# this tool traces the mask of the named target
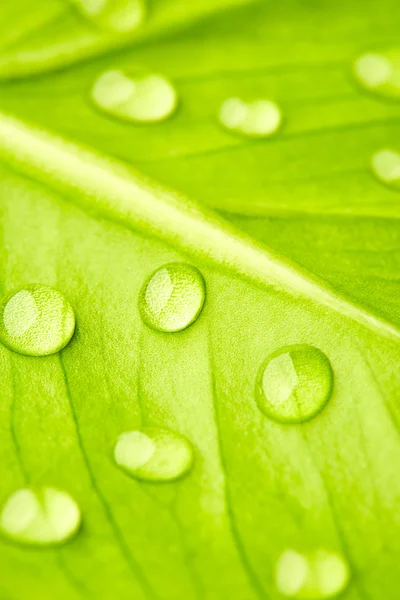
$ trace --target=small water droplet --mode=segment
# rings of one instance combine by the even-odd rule
[[[65,541],[75,534],[80,526],[81,518],[79,507],[68,493],[52,488],[47,487],[36,490],[25,488],[19,489],[9,497],[2,510],[0,518],[0,528],[3,533],[14,540],[23,543],[42,545],[61,543]]]
[[[328,358],[317,348],[306,345],[296,345],[282,348],[271,354],[262,365],[258,377],[256,389],[256,397],[260,408],[267,416],[276,421],[284,423],[301,423],[311,418],[321,411],[331,396],[333,385],[333,372]]]
[[[314,600],[332,598],[341,593],[348,586],[350,575],[348,565],[340,554],[322,549],[304,555],[294,550],[288,549],[279,558],[276,568],[276,585],[279,592],[285,596],[299,599]]]
[[[185,437],[169,430],[158,428],[145,428],[139,431],[138,430],[122,433],[119,437],[114,452],[115,461],[122,468],[138,479],[153,481],[168,481],[176,479],[188,472],[191,467],[193,459],[192,447]]]
[[[371,163],[372,171],[376,178],[382,182],[396,188],[400,188],[400,154],[394,150],[388,149],[384,149],[377,152],[373,155]]]
[[[168,118],[176,109],[178,102],[176,90],[166,78],[157,74],[142,74],[136,77],[131,76],[120,70],[109,70],[101,74],[94,83],[91,94],[92,99],[97,107],[117,118],[143,123],[159,122]]]
[[[150,327],[156,330],[166,332],[175,332],[185,329],[197,319],[203,307],[205,299],[205,282],[200,272],[193,266],[183,263],[170,263],[157,269],[143,287],[139,296],[139,310],[143,321]]]
[[[357,80],[364,88],[381,96],[394,99],[400,97],[400,52],[392,51],[390,52],[376,53],[367,53],[357,58],[354,63],[354,74]]]
[[[268,137],[275,133],[281,125],[282,117],[280,108],[270,100],[262,99],[251,102],[246,102],[238,98],[229,98],[223,102],[220,108],[219,117],[219,121],[223,126],[231,131],[250,137]]]
[[[52,354],[62,349],[70,340],[74,332],[75,324],[75,319],[72,307],[60,292],[46,285],[32,285],[16,292],[6,298],[0,306],[0,341],[6,346],[12,350],[24,355],[39,356]]]
[[[116,33],[129,33],[137,29],[144,21],[146,13],[146,5],[144,0],[72,0],[84,16],[89,19],[98,27],[104,28]]]

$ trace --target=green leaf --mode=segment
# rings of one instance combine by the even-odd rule
[[[34,550],[0,540],[1,595],[16,598],[155,598],[164,600],[280,598],[275,582],[275,564],[284,550],[313,551],[320,547],[343,553],[353,575],[343,599],[398,600],[400,544],[397,506],[400,498],[398,410],[400,344],[398,195],[373,179],[369,171],[370,154],[383,145],[396,145],[398,105],[364,95],[351,80],[351,61],[361,52],[396,46],[400,22],[394,1],[366,2],[360,9],[347,3],[288,1],[222,11],[230,2],[178,3],[181,24],[190,23],[189,30],[165,37],[144,24],[141,45],[108,55],[109,41],[95,47],[99,58],[50,75],[2,84],[0,96],[1,214],[1,284],[4,294],[31,283],[50,284],[64,293],[76,311],[77,331],[69,345],[58,355],[36,358],[19,355],[1,347],[1,503],[22,485],[47,485],[65,490],[78,502],[83,514],[83,529],[72,542],[54,549]],[[258,407],[255,391],[259,368],[271,352],[295,343],[316,346],[328,357],[334,372],[334,394],[319,416],[301,425],[281,425],[267,418]],[[135,125],[116,121],[95,110],[89,99],[90,85],[101,70],[135,64],[163,73],[174,82],[181,99],[177,116],[157,125]],[[144,282],[161,264],[188,261],[203,273],[207,288],[206,305],[196,322],[178,334],[156,332],[142,324],[136,304]],[[188,437],[194,448],[194,467],[188,476],[172,483],[141,483],[117,468],[112,457],[119,434],[140,427],[167,427]],[[15,14],[24,2],[0,9],[6,32],[14,41],[0,67],[4,78],[73,63],[94,53],[79,50],[78,15],[62,28],[73,49],[65,62],[54,61],[56,29],[41,27],[56,5],[39,1],[31,20],[18,24]],[[215,117],[224,98],[244,94],[271,98],[281,106],[286,120],[281,133],[266,141],[240,139],[221,129]],[[194,26],[192,20],[214,9],[214,17]],[[170,3],[160,3],[163,22],[168,23]],[[40,43],[46,54],[34,54]]]
[[[176,0],[172,3],[167,0],[154,0],[147,9],[147,22],[145,27],[139,26],[134,31],[122,32],[111,31],[84,17],[78,7],[88,0],[41,0],[33,6],[29,0],[20,0],[1,8],[1,21],[0,25],[2,36],[0,47],[2,54],[0,58],[0,78],[15,78],[55,70],[102,54],[107,51],[114,52],[119,49],[171,33],[199,20],[205,19],[215,12],[253,2],[254,0],[197,0],[189,5],[183,0]],[[128,5],[136,0],[112,0],[113,4]]]

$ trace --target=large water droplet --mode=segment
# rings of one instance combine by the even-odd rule
[[[133,77],[120,70],[110,70],[101,74],[94,83],[91,94],[95,105],[112,116],[126,120],[144,123],[158,122],[166,119],[175,111],[178,102],[176,90],[170,82],[162,76],[157,74],[147,74]]]
[[[277,563],[276,570],[276,586],[280,593],[288,597],[310,600],[325,599],[335,597],[345,589],[348,584],[350,575],[348,567],[342,556],[337,553],[321,549],[309,554],[302,554],[294,550],[288,549],[282,554]]]
[[[175,332],[186,328],[196,320],[202,309],[205,299],[205,282],[200,272],[193,266],[183,263],[170,263],[156,270],[142,288],[139,298],[139,311],[144,322],[153,329],[166,332]]]
[[[365,54],[357,58],[354,64],[354,73],[357,80],[364,88],[381,96],[389,98],[400,98],[400,52],[395,51],[376,54],[372,53]]]
[[[80,526],[81,516],[79,508],[75,501],[65,492],[48,487],[37,490],[26,488],[20,489],[12,494],[7,501],[2,510],[0,518],[0,528],[3,533],[14,540],[23,543],[42,545],[61,543],[65,541],[75,534]]]
[[[75,324],[74,313],[71,306],[62,294],[56,290],[46,285],[31,285],[7,297],[0,306],[0,341],[9,348],[19,353],[34,356],[40,356],[52,354],[62,349],[70,340],[74,332]]]
[[[280,126],[282,119],[280,108],[274,103],[268,100],[262,99],[251,102],[246,102],[238,98],[229,98],[223,102],[220,109],[219,116],[219,120],[224,127],[232,131],[245,136],[256,137],[268,137],[275,133]]]
[[[257,401],[261,410],[269,417],[279,422],[288,423],[298,423],[306,421],[316,415],[325,405],[331,396],[333,385],[333,372],[328,358],[317,348],[306,345],[297,345],[282,348],[271,354],[262,365],[260,370],[256,388]]]
[[[84,16],[97,26],[111,31],[117,33],[128,33],[134,31],[144,20],[146,12],[146,5],[144,0],[72,0]]]
[[[400,154],[394,150],[388,149],[384,149],[375,153],[372,158],[371,164],[372,170],[377,179],[384,183],[396,188],[400,188]]]
[[[117,464],[136,478],[152,481],[169,481],[180,477],[189,471],[193,460],[192,448],[188,440],[181,435],[166,429],[154,428],[145,428],[143,429],[123,433],[119,436],[114,452],[115,460]]]

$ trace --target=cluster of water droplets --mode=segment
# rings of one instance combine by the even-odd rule
[[[178,106],[178,92],[172,83],[161,74],[149,72],[139,72],[114,69],[101,73],[94,82],[91,91],[91,100],[97,108],[115,118],[138,123],[156,123],[167,119],[174,114]],[[246,137],[259,138],[267,138],[273,135],[280,129],[283,119],[281,109],[277,103],[267,98],[248,99],[235,96],[225,99],[220,106],[217,116],[220,125],[229,132]],[[369,53],[359,56],[354,62],[353,69],[354,77],[364,89],[382,98],[400,100],[400,54],[397,50],[378,53]],[[382,182],[394,187],[399,188],[400,155],[396,150],[391,148],[378,151],[372,158],[372,172]],[[87,15],[94,14],[102,4],[108,6],[107,0],[73,0],[78,3]]]
[[[40,357],[57,353],[67,345],[73,336],[75,328],[75,316],[72,307],[62,293],[48,285],[35,285],[27,286],[12,293],[3,300],[0,306],[0,342],[13,351],[24,355]],[[35,489],[25,488],[16,491],[9,497],[2,510],[0,517],[0,528],[3,533],[14,540],[29,544],[44,545],[62,543],[74,535],[80,527],[81,516],[78,504],[65,492],[49,487]]]
[[[132,68],[126,69],[110,69],[99,74],[93,83],[90,94],[91,101],[99,110],[116,119],[146,124],[164,121],[174,114],[179,104],[178,92],[171,81],[161,74],[147,71],[142,68]],[[232,97],[224,100],[219,109],[217,117],[220,124],[223,128],[231,132],[245,137],[266,138],[276,133],[282,124],[282,113],[280,107],[270,99],[264,98],[249,100],[237,97]],[[100,0],[73,0],[83,7],[87,16],[94,12],[92,4],[97,5]]]
[[[333,373],[329,360],[321,350],[309,345],[298,345],[277,349],[269,355],[260,367],[256,385],[256,400],[262,412],[275,421],[288,424],[299,423],[310,419],[323,409],[331,396],[333,385]],[[32,285],[16,291],[5,298],[0,307],[0,341],[14,352],[34,356],[45,356],[59,351],[72,339],[75,326],[74,312],[69,302],[60,292],[46,285]],[[144,323],[153,330],[169,335],[185,330],[197,320],[205,304],[206,288],[204,277],[195,266],[180,261],[159,266],[145,282],[138,295],[138,309]],[[81,520],[80,508],[68,493],[49,487],[36,489],[26,488],[15,491],[7,500],[0,515],[0,528],[3,534],[19,542],[44,546],[65,542],[78,531]],[[154,427],[145,427],[138,430],[122,432],[116,441],[113,460],[125,473],[142,481],[173,481],[189,473],[193,463],[193,447],[186,437],[169,429]],[[288,550],[279,560],[277,566],[277,587],[282,594],[298,598],[327,598],[342,587],[347,576],[345,564],[335,555],[321,551],[307,558]]]
[[[115,118],[138,123],[156,123],[167,119],[174,114],[178,106],[178,94],[173,84],[165,77],[159,74],[133,70],[129,72],[125,70],[115,69],[102,72],[94,81],[91,91],[91,100],[97,108]],[[278,105],[267,99],[258,99],[254,101],[246,101],[239,98],[228,98],[222,103],[218,115],[219,122],[226,129],[241,136],[263,138],[272,136],[280,127],[282,120],[282,114]]]

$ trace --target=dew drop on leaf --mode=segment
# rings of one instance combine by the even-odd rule
[[[304,345],[296,345],[282,348],[271,354],[262,365],[260,369],[256,387],[256,396],[259,407],[267,416],[276,421],[284,423],[301,423],[311,418],[321,411],[331,396],[333,385],[333,372],[328,358],[318,349],[312,346]]]
[[[143,23],[146,13],[146,5],[144,0],[72,0],[83,15],[95,25],[115,33],[129,33],[135,30]]]
[[[36,490],[25,488],[19,489],[10,496],[3,507],[0,518],[0,530],[7,536],[16,541],[27,544],[45,545],[63,543],[76,533],[81,523],[81,515],[79,507],[68,493],[53,488],[47,487]]]
[[[253,102],[246,102],[238,98],[229,98],[223,102],[220,108],[219,117],[220,123],[227,129],[248,137],[268,137],[275,133],[279,128],[282,120],[281,110],[276,104],[271,101],[263,99],[257,100]]]
[[[372,53],[368,53],[358,57],[354,63],[354,74],[358,82],[363,88],[373,92],[383,97],[395,99],[400,97],[400,52],[386,52],[377,54]]]
[[[121,434],[115,446],[114,455],[116,463],[130,474],[139,479],[151,481],[168,481],[176,479],[188,472],[191,467],[193,459],[193,454],[191,445],[186,438],[179,434],[166,429],[156,428],[145,428],[141,430],[130,431]]]
[[[20,290],[4,299],[0,307],[0,341],[9,348],[21,354],[36,356],[41,356],[55,353],[62,349],[70,340],[74,332],[75,324],[74,312],[70,304],[60,292],[46,285],[32,285]]]
[[[374,154],[371,161],[372,172],[378,180],[395,188],[400,188],[400,154],[394,150],[388,149],[383,149]]]
[[[278,591],[286,597],[308,600],[320,600],[334,598],[346,588],[349,582],[350,575],[347,563],[340,554],[323,549],[319,549],[311,553],[304,554],[288,548],[282,554],[277,562],[275,579]]]
[[[143,321],[150,327],[156,330],[166,332],[175,332],[185,329],[197,319],[203,307],[205,299],[205,284],[204,279],[198,269],[185,263],[170,263],[156,270],[142,288],[139,297],[139,310]]]
[[[131,76],[120,70],[109,70],[101,74],[96,80],[92,88],[91,94],[92,100],[97,107],[109,114],[120,119],[143,123],[159,122],[168,118],[176,109],[178,102],[177,94],[173,85],[163,76],[156,74],[147,74],[136,77]]]

